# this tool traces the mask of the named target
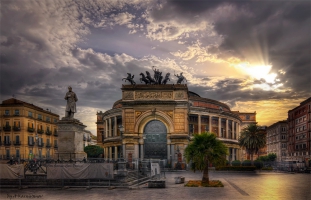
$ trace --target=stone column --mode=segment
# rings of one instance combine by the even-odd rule
[[[218,137],[221,137],[221,117],[219,117],[218,120]]]
[[[172,161],[171,166],[174,167],[173,163],[174,164],[175,157],[175,153],[174,149],[175,145],[173,144],[171,144],[171,155]]]
[[[109,129],[108,128],[108,121],[106,118],[105,123],[105,138],[108,138]]]
[[[232,148],[232,161],[236,160],[235,159],[236,152],[236,148]]]
[[[213,132],[212,129],[212,117],[213,116],[209,115],[209,132]]]
[[[171,153],[170,149],[171,151],[170,147],[171,149],[170,144],[167,144],[167,157],[169,163],[170,161],[170,157]]]
[[[228,130],[229,123],[227,118],[226,120],[226,127],[225,131],[226,137],[224,138],[229,138],[229,128]]]
[[[112,135],[111,128],[112,130],[111,122],[111,118],[109,118],[109,127],[108,125],[109,133],[109,137],[113,136]]]
[[[109,147],[109,159],[112,159],[112,147]]]
[[[201,115],[198,115],[198,134],[201,134]]]
[[[135,144],[134,148],[135,150],[135,157],[133,157],[139,159],[139,148],[138,144]]]
[[[236,123],[236,138],[238,138],[239,130],[239,126],[237,122]]]
[[[234,121],[232,119],[232,123],[231,136],[231,140],[233,138],[234,130]]]
[[[114,126],[114,136],[117,136],[117,127],[118,129],[117,124],[117,118],[115,115],[114,119],[114,123],[115,121]]]
[[[144,144],[140,144],[140,152],[141,158],[143,161],[144,157]]]
[[[114,147],[115,151],[114,159],[117,160],[118,158],[118,153],[117,146]]]

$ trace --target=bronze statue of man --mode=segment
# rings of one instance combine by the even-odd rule
[[[76,95],[72,90],[72,88],[70,85],[68,88],[69,91],[66,94],[65,98],[67,101],[65,117],[67,118],[71,118],[71,120],[74,116],[75,111],[76,113],[76,103],[78,100],[77,96]]]

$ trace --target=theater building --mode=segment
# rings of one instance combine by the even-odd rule
[[[238,138],[242,121],[238,114],[234,112],[225,104],[208,98],[204,98],[197,94],[188,90],[187,84],[169,84],[167,85],[122,85],[122,99],[115,102],[111,109],[104,112],[97,112],[97,132],[98,144],[104,148],[104,158],[109,159],[113,159],[124,158],[130,161],[134,159],[159,159],[167,161],[169,163],[184,162],[183,158],[184,150],[195,134],[199,134],[206,131],[216,134],[219,140],[223,141],[229,148],[229,154],[226,159],[230,161],[236,160],[241,158],[241,150],[238,144]]]

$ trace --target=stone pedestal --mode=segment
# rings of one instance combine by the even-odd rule
[[[85,133],[86,135],[85,128],[86,126],[78,120],[73,118],[74,119],[72,119],[64,117],[57,123],[58,129],[58,152],[56,155],[56,159],[68,161],[69,160],[82,160],[87,157],[87,155],[84,151],[84,147],[83,143],[84,143],[83,137]]]
[[[119,161],[118,163],[118,167],[117,174],[121,176],[127,176],[126,163],[125,161]]]

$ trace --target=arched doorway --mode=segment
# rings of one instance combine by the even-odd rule
[[[167,130],[165,124],[158,120],[153,120],[148,122],[144,128],[144,134],[145,138],[144,145],[144,158],[151,159],[167,159]]]

